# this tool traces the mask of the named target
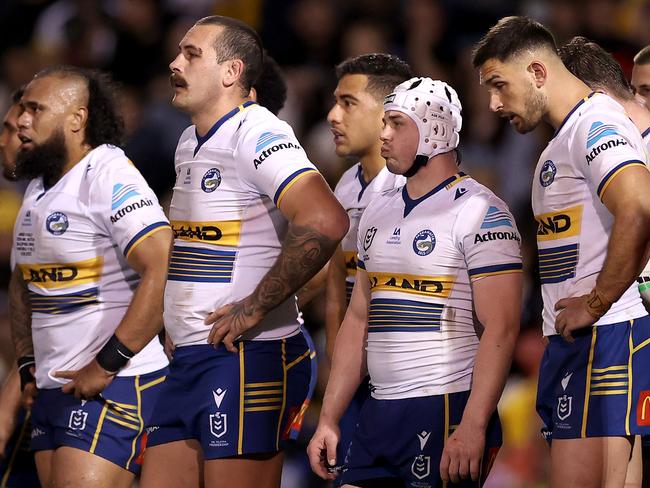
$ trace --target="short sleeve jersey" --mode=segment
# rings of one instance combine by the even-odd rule
[[[392,399],[445,394],[469,390],[478,343],[471,285],[472,281],[497,274],[521,272],[520,237],[515,222],[506,205],[491,192],[471,178],[461,173],[443,182],[426,195],[416,200],[410,198],[405,187],[385,192],[370,203],[360,221],[358,239],[359,266],[367,271],[371,294],[368,314],[367,359],[373,398]]]
[[[612,180],[621,172],[632,166],[646,166],[647,154],[640,133],[619,104],[605,94],[593,93],[577,104],[567,116],[541,155],[535,171],[532,192],[532,203],[537,225],[538,257],[543,299],[543,329],[546,336],[555,334],[556,303],[562,298],[580,296],[592,290],[603,267],[614,220],[613,216],[601,201]],[[646,315],[636,284],[633,284],[595,325],[613,324]]]
[[[290,126],[273,115],[266,109],[252,102],[247,102],[225,115],[201,138],[192,125],[180,137],[175,158],[176,180],[170,210],[170,217],[175,240],[165,298],[164,318],[166,328],[176,346],[205,344],[210,330],[204,323],[205,316],[220,307],[242,299],[251,294],[279,256],[288,224],[278,208],[288,189],[301,178],[317,172],[296,139]],[[245,340],[272,340],[288,337],[299,332],[300,323],[295,297],[292,296],[269,313],[262,322],[245,334]]]
[[[344,255],[346,268],[346,297],[349,302],[356,275],[357,263],[357,238],[359,221],[363,212],[370,202],[378,195],[388,190],[403,186],[407,180],[402,176],[393,174],[385,167],[368,183],[364,181],[361,164],[357,164],[345,171],[335,188],[335,195],[347,213],[350,221],[349,230],[341,242],[341,247]]]
[[[114,332],[128,308],[140,278],[128,264],[127,258],[147,237],[169,225],[156,197],[144,179],[119,148],[103,145],[93,150],[71,169],[53,186],[46,190],[41,178],[32,180],[27,189],[14,231],[13,255],[28,287],[32,313],[32,331],[36,364],[36,380],[38,388],[55,388],[66,382],[53,376],[58,370],[78,370],[92,360]],[[165,366],[168,362],[157,336],[120,371],[119,376],[130,376],[152,372]]]

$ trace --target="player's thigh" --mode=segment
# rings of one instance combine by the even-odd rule
[[[628,464],[624,488],[641,488],[642,486],[643,469],[642,458],[642,449],[641,436],[635,436],[632,450]]]
[[[34,457],[38,474],[39,480],[43,487],[48,487],[50,483],[52,468],[53,450],[44,450],[35,452]]]
[[[103,458],[85,451],[75,448],[63,446],[54,451],[52,459],[51,488],[130,488],[134,479],[133,473]]]
[[[551,448],[551,488],[572,488],[578,486],[582,488],[622,488],[625,483],[626,474],[632,446],[630,440],[624,437],[594,437],[590,438],[568,439],[554,439]]]
[[[216,459],[205,461],[204,469],[205,473],[205,488],[233,487],[244,488],[280,488],[283,459],[283,452],[273,452],[275,453],[259,454],[229,458]]]
[[[199,442],[195,440],[181,440],[146,448],[140,482],[140,488],[173,488],[182,487],[194,488],[203,486],[203,458]]]

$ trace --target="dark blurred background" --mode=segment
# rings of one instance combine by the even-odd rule
[[[503,15],[527,14],[551,27],[559,44],[578,34],[591,38],[613,53],[629,76],[634,54],[650,42],[650,4],[649,0],[123,0],[0,0],[0,115],[4,115],[11,91],[30,80],[34,73],[49,65],[63,63],[108,70],[122,85],[121,105],[128,133],[126,151],[165,205],[174,181],[173,158],[177,138],[190,121],[169,105],[168,63],[175,57],[179,40],[198,18],[215,13],[243,19],[260,32],[267,50],[282,66],[288,85],[288,100],[279,117],[290,123],[309,155],[333,187],[350,162],[337,158],[325,116],[333,102],[332,93],[336,85],[333,67],[344,58],[370,52],[392,52],[409,62],[417,75],[446,80],[458,90],[464,109],[461,137],[462,169],[497,192],[511,207],[523,237],[526,280],[521,334],[511,376],[500,404],[505,442],[487,486],[495,488],[546,487],[547,449],[539,434],[539,421],[534,411],[537,367],[543,350],[540,319],[541,300],[536,272],[534,225],[529,200],[532,173],[539,153],[552,134],[544,127],[526,136],[519,135],[489,111],[487,95],[470,63],[471,46]],[[12,226],[25,186],[0,180],[0,379],[5,375],[13,359],[8,320],[6,290],[8,282]],[[283,488],[326,486],[310,474],[304,449],[315,426],[328,370],[327,359],[321,359],[319,391],[306,418],[301,440],[288,455],[283,478]],[[322,298],[305,309],[306,323],[320,348],[324,349]]]

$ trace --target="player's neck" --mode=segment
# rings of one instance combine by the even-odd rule
[[[454,151],[435,156],[428,161],[426,165],[419,170],[415,175],[407,179],[406,187],[408,194],[411,199],[417,199],[425,195],[445,180],[455,175],[459,170]]]
[[[379,150],[373,151],[366,155],[360,157],[360,162],[362,170],[362,175],[366,183],[368,183],[374,179],[377,175],[385,166],[385,159],[381,157]]]
[[[636,99],[626,100],[622,100],[617,98],[616,101],[621,104],[630,118],[640,131],[642,132],[650,126],[650,111],[644,106],[639,103]]]
[[[191,115],[192,122],[195,126],[199,136],[205,136],[215,123],[227,114],[240,105],[252,99],[248,97],[241,97],[238,92],[233,94],[221,96],[211,104],[196,113]]]
[[[585,84],[570,74],[562,79],[556,80],[556,88],[551,92],[554,94],[548,96],[548,111],[545,116],[545,120],[556,130],[560,127],[570,113],[580,101],[589,95],[593,91]]]

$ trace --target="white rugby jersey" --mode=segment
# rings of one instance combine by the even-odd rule
[[[639,290],[643,297],[646,303],[646,306],[650,304],[650,261],[649,261],[640,275],[638,279],[639,286]],[[642,133],[643,140],[649,155],[650,153],[650,126]]]
[[[426,195],[416,200],[410,200],[405,187],[384,192],[371,202],[361,218],[358,237],[359,266],[366,270],[370,282],[371,296],[368,314],[367,359],[373,398],[392,399],[436,395],[470,390],[478,341],[474,321],[471,281],[490,275],[521,271],[520,236],[507,206],[489,190],[461,172],[443,182]]]
[[[211,328],[203,323],[206,316],[219,307],[242,299],[251,294],[278,257],[289,224],[277,208],[286,191],[300,178],[316,170],[297,141],[291,128],[264,108],[252,102],[246,102],[219,119],[204,137],[197,137],[195,126],[190,127],[181,135],[175,156],[176,178],[170,212],[170,218],[175,237],[175,242],[165,294],[165,326],[176,346],[205,344]],[[244,335],[246,340],[270,340],[284,338],[298,333],[300,325],[295,297],[292,296],[267,315],[262,322]]]
[[[364,181],[361,164],[356,164],[344,172],[335,188],[335,196],[346,211],[350,221],[349,230],[341,242],[341,247],[345,258],[346,272],[346,297],[349,302],[356,275],[357,263],[357,239],[359,219],[371,200],[384,191],[400,187],[406,183],[404,176],[392,174],[385,166],[368,184]]]
[[[126,258],[133,249],[148,236],[164,228],[169,228],[169,224],[154,194],[138,171],[130,162],[121,149],[104,144],[90,152],[46,192],[41,178],[31,180],[15,225],[13,251],[16,262],[28,287],[32,313],[32,329],[36,366],[36,383],[39,388],[56,388],[69,381],[52,377],[56,371],[80,369],[92,360],[115,331],[128,307],[139,282],[139,276],[127,263]],[[117,376],[131,376],[155,371],[169,364],[156,336],[142,351],[132,358]]]
[[[538,226],[537,231],[538,256],[543,299],[543,328],[545,336],[556,334],[554,305],[562,298],[579,296],[589,293],[593,288],[604,263],[614,219],[601,200],[609,184],[616,175],[630,166],[647,164],[647,154],[639,131],[618,103],[604,94],[593,93],[577,104],[567,116],[541,155],[536,168],[532,189],[532,206]],[[621,322],[646,315],[636,284],[632,285],[595,325],[601,325]]]

